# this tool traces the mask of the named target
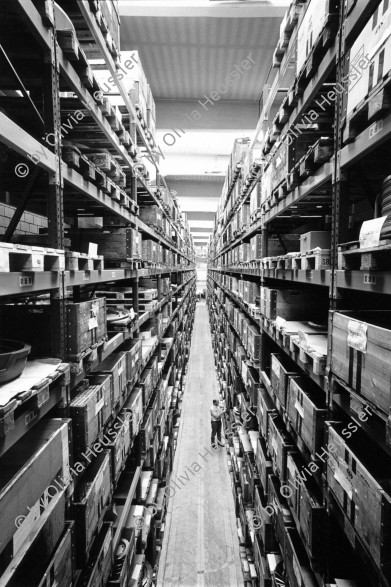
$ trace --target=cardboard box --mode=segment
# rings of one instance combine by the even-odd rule
[[[330,249],[331,243],[331,231],[312,231],[304,234],[300,236],[300,253],[303,254],[311,251],[316,248],[325,249]]]
[[[302,19],[298,29],[297,46],[297,52],[296,73],[299,73],[304,65],[306,60],[312,49],[317,42],[328,20],[330,11],[332,10],[332,0],[310,0],[303,19]]]
[[[391,68],[391,39],[388,33],[391,26],[391,4],[384,0],[378,4],[375,11],[351,47],[349,63],[350,67],[345,79],[348,88],[347,105],[347,116],[349,117],[376,85],[386,78]]]
[[[391,312],[385,311],[368,310],[360,312],[330,312],[331,332],[332,342],[331,349],[331,371],[345,382],[364,398],[368,400],[388,416],[391,408],[391,391],[390,387],[391,373]]]

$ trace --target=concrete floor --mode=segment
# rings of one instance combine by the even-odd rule
[[[170,484],[170,496],[157,583],[157,587],[189,587],[193,586],[208,587],[243,587],[233,496],[227,463],[226,448],[212,449],[210,442],[211,427],[209,410],[213,399],[218,397],[218,391],[206,304],[203,300],[197,304],[186,387],[184,395],[178,442]]]

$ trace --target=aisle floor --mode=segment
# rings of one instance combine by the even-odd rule
[[[233,498],[225,448],[213,449],[210,443],[211,424],[209,412],[213,399],[218,397],[218,385],[216,377],[206,303],[202,301],[197,303],[186,387],[184,394],[176,454],[170,484],[168,511],[157,583],[158,587],[189,587],[193,586],[224,587],[242,587],[243,583]]]

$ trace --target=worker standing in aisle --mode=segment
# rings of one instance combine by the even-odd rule
[[[219,401],[214,398],[212,407],[210,411],[211,415],[211,427],[212,425],[211,442],[213,448],[217,447],[216,446],[215,441],[216,434],[217,436],[217,445],[224,446],[224,443],[221,442],[222,414],[224,413],[224,409],[219,406]]]

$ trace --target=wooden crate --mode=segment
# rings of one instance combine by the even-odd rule
[[[68,327],[68,338],[67,342],[68,356],[69,360],[80,360],[82,354],[93,346],[107,338],[106,309],[105,300],[97,298],[89,301],[74,303],[67,303],[66,308]]]
[[[258,391],[257,414],[258,423],[260,431],[264,438],[264,439],[268,439],[269,414],[277,414],[276,407],[272,399],[269,394],[265,388],[259,388]]]
[[[87,553],[90,549],[102,515],[111,495],[110,451],[104,451],[95,457],[84,473],[82,479],[76,487],[74,495],[73,507],[74,515],[76,522],[76,537],[77,557],[78,565],[85,565],[85,561]]]
[[[324,440],[324,423],[327,413],[324,392],[308,377],[292,377],[289,381],[286,410],[288,417],[293,429],[303,441],[311,454],[314,455],[322,445]]]
[[[125,417],[121,417],[115,421],[112,428],[105,434],[105,446],[111,450],[111,469],[113,485],[114,487],[118,480],[119,476],[123,469],[124,465],[129,453],[131,442],[129,420]]]
[[[391,389],[390,385],[391,373],[391,311],[374,311],[346,312],[330,312],[330,329],[332,341],[331,367],[332,373],[339,377],[358,393],[371,402],[372,405],[388,415],[391,407]]]
[[[268,446],[268,451],[271,457],[274,472],[278,475],[281,481],[285,481],[287,473],[286,469],[288,452],[294,450],[295,446],[293,440],[287,431],[282,419],[279,415],[271,414],[269,416],[269,428],[267,444]]]
[[[291,587],[318,587],[318,583],[311,568],[310,562],[307,556],[302,542],[296,530],[292,529],[288,529],[286,533],[285,544],[285,551],[284,562],[287,576]]]
[[[86,451],[98,437],[103,430],[108,419],[111,415],[112,407],[112,395],[110,378],[105,376],[91,377],[80,384],[76,390],[77,394],[73,399],[69,407],[72,420],[73,438],[76,460],[78,460],[82,452]]]
[[[267,498],[270,514],[272,509],[274,513],[270,516],[273,525],[276,537],[280,547],[281,552],[284,556],[285,550],[286,533],[289,528],[294,528],[294,522],[288,505],[286,499],[282,496],[280,490],[281,486],[277,477],[271,474],[269,481],[269,485]]]
[[[270,380],[272,389],[281,404],[285,409],[286,403],[288,386],[291,377],[295,377],[299,375],[295,368],[295,364],[286,355],[278,354],[271,354],[271,373]]]
[[[135,338],[124,341],[120,347],[118,347],[118,353],[126,353],[127,371],[127,380],[131,382],[137,372],[140,364],[142,360],[142,348],[141,339]]]
[[[255,518],[253,522],[256,533],[261,537],[262,541],[263,549],[265,553],[279,553],[279,548],[275,535],[272,520],[272,516],[268,515],[270,510],[265,509],[268,501],[263,497],[261,488],[256,485],[254,495],[254,508]]]
[[[261,335],[258,328],[250,324],[247,327],[247,349],[252,359],[256,362],[258,362],[260,357]]]
[[[357,535],[364,545],[376,565],[390,581],[391,575],[391,495],[389,459],[384,457],[376,445],[372,444],[366,435],[359,430],[349,429],[342,424],[329,424],[328,429],[328,445],[332,444],[327,464],[327,481],[331,491],[344,514],[345,520],[345,531],[354,548]]]
[[[111,572],[113,552],[112,551],[112,544],[113,536],[112,523],[108,522],[104,522],[101,530],[95,541],[87,564],[82,575],[80,586],[81,584],[87,587],[102,587],[106,586],[108,580]]]
[[[59,332],[59,321],[54,307],[44,304],[37,304],[26,306],[2,306],[0,310],[0,319],[2,335],[8,338],[22,340],[32,345],[32,356],[57,356],[56,350],[53,346],[53,332]],[[107,337],[106,314],[105,299],[95,299],[78,303],[66,302],[66,318],[68,326],[66,357],[61,357],[65,360],[79,361],[91,348],[104,341]]]
[[[122,353],[113,353],[98,365],[97,372],[104,374],[111,374],[112,396],[112,405],[114,409],[118,402],[123,400],[126,394],[127,384],[127,366],[126,355]]]
[[[69,467],[69,429],[70,419],[51,419],[43,420],[30,430],[1,457],[0,500],[1,534],[0,553],[9,545],[14,556],[31,538],[42,523],[41,498],[47,499],[50,503],[50,498],[46,494],[53,480],[60,474],[66,480],[70,478]],[[57,494],[50,494],[53,502]],[[57,493],[61,494],[61,489],[57,489]],[[6,553],[4,561],[9,557]]]
[[[72,247],[76,250],[84,252],[88,252],[89,243],[96,243],[98,246],[98,251],[99,255],[103,255],[106,261],[112,262],[139,259],[141,255],[141,235],[137,230],[130,227],[119,228],[107,227],[102,231],[98,231],[91,229],[82,229],[72,231],[71,236]]]
[[[259,582],[263,587],[272,587],[272,578],[271,578],[269,566],[267,561],[266,554],[264,551],[260,536],[255,535],[254,540],[254,562]]]
[[[153,413],[152,409],[147,409],[145,413],[143,421],[140,427],[140,447],[142,453],[146,452],[149,447],[153,434]]]
[[[149,205],[147,206],[140,206],[139,211],[139,216],[142,221],[149,226],[158,227],[162,227],[162,211],[160,207],[156,205]]]
[[[73,544],[74,540],[73,536],[74,530],[74,522],[72,521],[66,523],[66,528],[65,533],[56,549],[46,570],[38,586],[39,587],[50,587],[55,584],[59,587],[65,587],[72,585],[74,572],[74,559]]]
[[[327,298],[325,298],[323,305],[320,297],[314,295],[313,291],[274,289],[263,287],[262,292],[263,305],[261,309],[263,314],[270,320],[275,320],[279,317],[285,320],[304,320],[319,319],[320,312],[326,313]]]
[[[142,259],[151,263],[156,263],[157,261],[157,244],[156,242],[149,239],[143,239],[142,242]]]
[[[320,491],[316,485],[309,469],[305,470],[304,461],[303,462],[297,454],[289,453],[287,459],[287,485],[289,489],[284,488],[287,501],[291,508],[298,530],[304,539],[310,554],[313,559],[321,560],[325,552],[324,547],[325,543],[324,528],[325,510],[322,504],[322,496]]]

